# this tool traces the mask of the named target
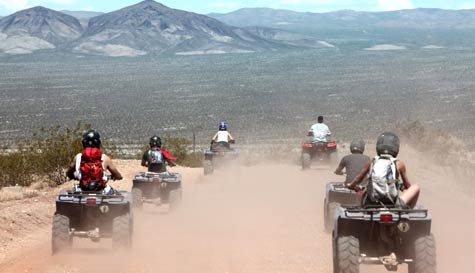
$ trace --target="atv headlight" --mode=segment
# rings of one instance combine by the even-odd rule
[[[160,185],[161,188],[166,188],[167,187],[167,183],[166,182],[162,182]]]

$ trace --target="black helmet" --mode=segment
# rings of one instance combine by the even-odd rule
[[[350,145],[350,149],[351,153],[356,153],[363,154],[365,149],[365,142],[361,139],[353,139],[353,140]]]
[[[151,137],[150,140],[149,145],[150,143],[150,147],[155,147],[155,146],[160,148],[162,144],[160,137],[159,137],[155,135]]]
[[[83,133],[83,135],[82,144],[84,148],[88,147],[92,147],[99,148],[101,144],[100,135],[98,132],[92,129],[89,129],[89,130]]]
[[[399,152],[400,142],[399,137],[395,134],[391,132],[385,132],[378,137],[376,145],[376,150],[378,155],[387,154],[391,155],[396,158]]]
[[[323,116],[318,116],[317,119],[318,124],[319,123],[323,123]]]

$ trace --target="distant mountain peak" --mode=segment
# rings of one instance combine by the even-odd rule
[[[163,8],[168,9],[172,9],[158,2],[151,0],[145,0],[129,7],[130,8],[141,8],[152,7],[161,9]]]
[[[25,10],[19,11],[9,16],[0,19],[0,32],[13,37],[25,37],[31,40],[31,37],[37,38],[49,43],[53,45],[57,45],[65,43],[78,38],[81,34],[83,29],[80,23],[75,17],[50,9],[41,6],[37,6]]]

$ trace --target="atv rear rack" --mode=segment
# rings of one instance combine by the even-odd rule
[[[110,203],[121,203],[125,200],[125,196],[123,195],[115,195],[97,194],[89,192],[85,192],[81,193],[75,193],[59,194],[57,198],[58,201],[65,202],[74,202],[75,199],[79,199],[79,203],[82,203],[87,204],[87,199],[100,199],[99,203],[103,203],[105,199],[106,200]]]
[[[351,215],[354,214],[370,214],[372,219],[374,214],[384,214],[386,213],[397,214],[400,219],[402,215],[410,215],[410,218],[418,218],[422,219],[428,217],[428,209],[407,209],[392,207],[383,207],[383,208],[375,206],[370,206],[372,207],[367,207],[363,208],[359,207],[349,207],[344,210],[346,217],[351,218],[359,218],[361,215]]]

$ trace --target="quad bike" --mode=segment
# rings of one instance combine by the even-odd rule
[[[231,148],[229,144],[234,144],[234,141],[230,141],[229,143],[223,142],[212,143],[209,149],[205,150],[204,155],[205,157],[203,163],[204,171],[204,175],[209,175],[213,173],[216,166],[220,166],[219,165],[229,161],[234,160],[238,158],[240,153],[238,149]]]
[[[326,142],[316,142],[303,140],[301,143],[302,149],[301,157],[302,169],[304,170],[310,168],[313,161],[326,164],[337,165],[337,142],[334,140]]]
[[[345,183],[341,182],[330,182],[326,184],[324,204],[323,211],[324,209],[324,227],[326,232],[331,232],[333,228],[336,209],[339,207],[351,207],[360,206],[362,201],[362,193],[363,189],[362,187],[355,191],[348,189]]]
[[[181,174],[177,173],[172,173],[166,172],[162,173],[146,172],[141,172],[136,174],[133,180],[132,192],[134,208],[142,209],[144,203],[152,203],[157,205],[166,204],[170,204],[170,209],[174,209],[180,204],[182,197],[182,189],[181,185],[182,179]]]
[[[94,242],[98,242],[103,238],[112,238],[112,242],[113,248],[128,248],[132,245],[133,222],[133,215],[131,207],[132,202],[132,198],[129,192],[113,190],[113,194],[104,194],[104,191],[96,191],[90,192],[82,191],[79,185],[75,185],[72,191],[61,191],[56,200],[56,211],[53,218],[52,235],[52,249],[53,255],[72,246],[74,237],[89,238]]]
[[[408,209],[392,206],[380,206],[347,207],[349,208],[338,207],[332,239],[333,245],[333,264],[335,273],[358,273],[360,264],[381,264],[389,271],[396,271],[400,264],[408,263],[408,273],[436,273],[436,250],[435,239],[431,232],[431,219],[426,208],[419,207],[415,209]]]

